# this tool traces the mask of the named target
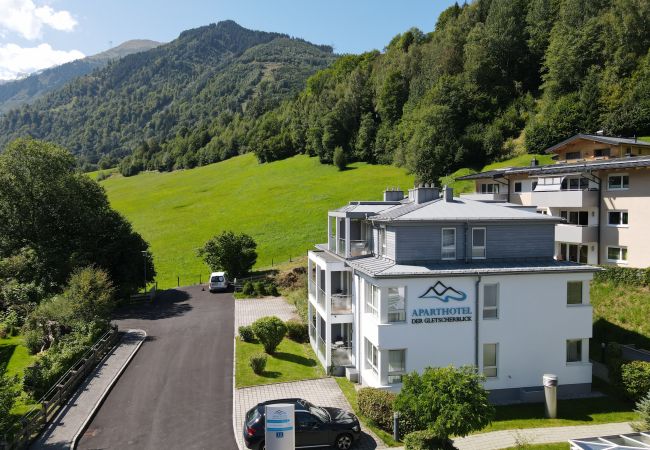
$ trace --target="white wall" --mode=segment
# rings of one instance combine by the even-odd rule
[[[591,366],[588,362],[588,340],[592,332],[592,309],[590,305],[566,306],[566,281],[584,280],[584,303],[589,301],[588,282],[592,274],[531,274],[482,277],[479,292],[479,314],[482,308],[483,284],[499,282],[499,319],[479,319],[479,366],[482,366],[482,343],[499,343],[498,377],[486,381],[486,389],[516,388],[541,385],[541,378],[544,373],[558,374],[560,384],[591,383]],[[388,349],[407,349],[406,358],[407,372],[423,370],[426,366],[473,365],[475,360],[475,276],[464,277],[390,280],[383,279],[373,282],[380,287],[406,286],[407,323],[398,324],[383,324],[371,316],[363,313],[357,316],[359,336],[359,369],[365,368],[364,341],[366,337],[380,348],[381,376],[377,377],[370,372],[361,370],[364,384],[377,387],[385,385],[387,366],[385,355]],[[472,322],[429,323],[412,324],[413,308],[440,308],[463,307],[471,309]],[[419,299],[437,281],[466,293],[468,297],[463,301],[450,300],[446,303],[436,299]],[[583,338],[583,363],[566,364],[566,339]],[[387,307],[383,294],[381,308]],[[360,296],[360,307],[364,302]]]

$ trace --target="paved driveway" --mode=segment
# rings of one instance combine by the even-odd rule
[[[107,398],[81,440],[78,449],[237,449],[232,430],[232,372],[234,301],[231,294],[211,294],[197,286],[164,292],[153,305],[145,305],[122,311],[115,320],[121,328],[139,328],[147,331],[148,337]]]
[[[235,332],[237,335],[239,326],[251,324],[259,318],[267,316],[276,316],[285,321],[299,318],[296,311],[295,307],[287,302],[283,297],[266,297],[255,299],[238,299],[235,303],[235,317],[236,317]]]

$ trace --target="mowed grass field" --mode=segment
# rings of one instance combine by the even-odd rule
[[[384,189],[389,186],[407,189],[413,186],[414,177],[394,166],[369,165],[364,163],[351,164],[349,169],[341,172],[332,166],[320,164],[318,159],[302,155],[271,163],[259,164],[253,154],[246,154],[226,161],[194,169],[167,173],[147,172],[128,178],[115,174],[101,183],[105,188],[112,206],[126,216],[136,230],[150,243],[156,269],[159,289],[176,286],[180,276],[180,286],[198,283],[200,274],[204,282],[209,270],[195,251],[214,235],[224,230],[247,233],[255,239],[258,245],[258,258],[256,268],[263,268],[304,255],[314,244],[327,242],[327,211],[344,205],[353,200],[380,200]]]

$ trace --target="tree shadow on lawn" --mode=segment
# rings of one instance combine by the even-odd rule
[[[318,363],[313,359],[291,353],[283,352],[277,352],[273,354],[274,358],[285,361],[309,367],[315,367]]]
[[[17,346],[16,344],[0,344],[0,375],[3,375],[6,371],[9,362]]]
[[[263,371],[262,374],[260,374],[261,377],[266,378],[276,379],[282,376],[282,374],[281,372],[273,371]]]
[[[176,317],[187,313],[192,309],[192,305],[185,303],[190,297],[189,293],[183,290],[175,289],[169,289],[164,291],[153,301],[136,305],[129,305],[118,308],[113,315],[113,320],[130,319],[155,320]]]

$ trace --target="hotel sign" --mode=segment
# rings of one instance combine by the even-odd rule
[[[442,307],[440,306],[426,308],[422,307],[412,309],[411,320],[411,324],[427,324],[451,322],[468,322],[472,320],[472,312],[470,307],[466,306],[457,306],[448,303],[451,302],[464,302],[467,298],[467,294],[452,287],[448,287],[443,283],[438,281],[423,294],[417,298],[437,300],[449,304]]]

